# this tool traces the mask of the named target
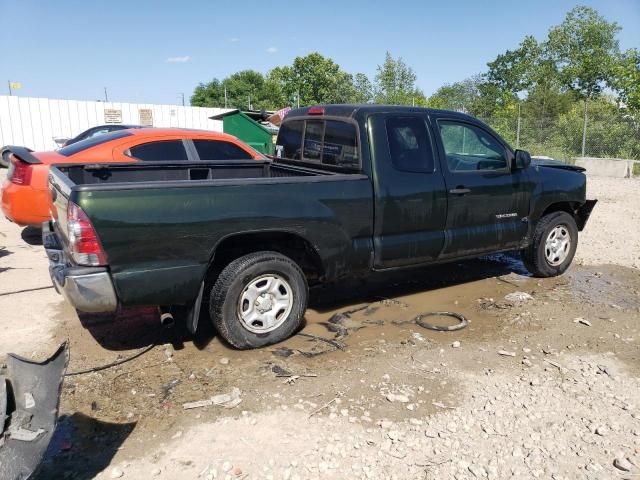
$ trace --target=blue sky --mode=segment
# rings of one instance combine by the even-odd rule
[[[197,83],[245,69],[254,69],[265,73],[275,66],[289,64],[297,56],[316,51],[333,59],[350,73],[363,72],[373,77],[387,50],[395,57],[400,56],[416,71],[419,86],[428,96],[443,84],[460,80],[484,70],[487,62],[506,49],[515,47],[527,33],[543,39],[550,26],[560,23],[566,13],[578,2],[566,0],[536,0],[365,1],[335,0],[309,1],[228,1],[68,0],[0,0],[0,50],[0,93],[7,94],[6,80],[21,82],[23,87],[17,95],[88,100],[103,99],[103,87],[107,87],[109,100],[156,103],[179,103],[181,92],[189,97]],[[619,37],[622,48],[640,47],[640,0],[582,0],[581,4],[593,6],[609,20],[617,21],[623,29]]]

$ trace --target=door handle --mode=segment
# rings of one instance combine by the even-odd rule
[[[459,186],[455,188],[450,190],[449,189],[449,193],[456,195],[465,195],[471,192],[471,190],[462,186]]]

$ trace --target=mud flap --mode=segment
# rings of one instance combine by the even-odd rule
[[[577,210],[576,214],[577,226],[579,231],[583,230],[591,214],[591,213],[597,202],[597,200],[586,200],[584,204]]]
[[[12,354],[7,355],[6,367],[0,368],[0,480],[22,480],[31,478],[40,464],[56,427],[62,382],[69,358],[66,342],[61,345],[53,356],[41,363],[34,362]]]
[[[186,325],[189,332],[194,335],[197,330],[203,297],[204,292],[205,282],[203,281],[199,290],[199,293],[194,302],[192,306],[189,310],[187,314],[186,321]]]

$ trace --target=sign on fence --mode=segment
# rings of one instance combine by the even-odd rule
[[[104,122],[110,124],[115,124],[122,123],[122,110],[116,109],[105,109],[104,112]]]
[[[153,126],[153,111],[150,109],[139,109],[139,124],[143,126]]]

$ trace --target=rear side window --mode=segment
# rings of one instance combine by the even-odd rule
[[[124,130],[120,130],[114,132],[106,133],[102,135],[95,136],[82,140],[60,149],[57,152],[64,156],[70,156],[88,149],[95,146],[132,135],[132,134]]]
[[[213,140],[200,140],[194,139],[193,142],[197,151],[198,155],[201,160],[209,160],[213,161],[218,160],[233,160],[252,159],[253,157],[249,152],[230,142]]]
[[[357,145],[356,126],[350,123],[328,120],[325,125],[323,152],[322,164],[354,168],[359,168],[359,163]]]
[[[296,160],[303,160],[310,163],[328,165],[346,169],[359,169],[359,162],[357,138],[357,128],[351,123],[335,120],[308,119],[310,120],[291,120],[282,126],[279,133],[276,148],[276,155],[281,158]]]
[[[188,158],[183,142],[180,140],[171,140],[167,141],[160,141],[143,144],[130,148],[130,156],[142,161],[186,161]]]
[[[386,125],[389,149],[393,165],[397,169],[402,171],[430,173],[434,171],[434,155],[426,125],[423,119],[415,117],[396,117],[387,119]]]
[[[277,142],[277,156],[283,158],[298,160],[302,158],[301,154],[302,136],[304,128],[304,121],[290,121],[283,124],[279,130]]]

